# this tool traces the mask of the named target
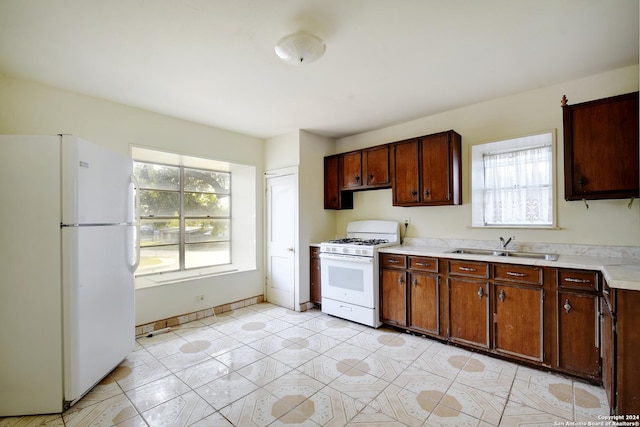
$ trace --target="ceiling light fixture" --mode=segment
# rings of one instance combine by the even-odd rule
[[[314,62],[324,54],[326,47],[322,39],[314,35],[304,32],[298,32],[284,37],[278,41],[275,47],[275,52],[280,59],[289,64],[294,65],[302,65]]]

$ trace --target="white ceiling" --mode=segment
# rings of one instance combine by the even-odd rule
[[[53,86],[245,134],[266,138],[304,129],[324,136],[342,137],[490,99],[638,63],[639,0],[153,0],[0,0],[0,73],[41,82]],[[299,67],[285,65],[272,50],[278,38],[302,29],[322,37],[327,46],[325,55],[315,63]]]

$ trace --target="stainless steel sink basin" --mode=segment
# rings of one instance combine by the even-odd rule
[[[524,258],[539,259],[552,261],[556,261],[558,258],[557,254],[544,253],[524,252],[518,252],[506,251],[501,254],[502,256],[517,257]]]
[[[500,256],[547,260],[550,261],[555,261],[559,258],[557,254],[529,252],[521,252],[505,250],[477,249],[469,248],[456,248],[445,252],[450,253],[476,255]]]
[[[451,250],[445,252],[450,253],[464,254],[475,255],[483,255],[500,256],[504,254],[503,251],[484,249],[459,248]]]

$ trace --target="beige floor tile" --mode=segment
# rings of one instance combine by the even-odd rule
[[[425,421],[438,404],[438,400],[432,400],[433,396],[426,393],[419,394],[399,387],[395,385],[390,385],[371,402],[367,408],[367,412],[375,412],[383,414],[391,419],[399,421],[404,425],[412,427],[417,427],[422,426]],[[442,395],[436,395],[437,399]]]
[[[45,415],[26,416],[8,417],[0,417],[0,427],[35,427],[39,426],[48,427],[64,427],[64,422],[61,414],[47,414]]]
[[[142,415],[150,427],[177,427],[188,426],[198,421],[211,415],[216,411],[203,399],[193,391],[191,391],[166,402],[142,413]]]
[[[593,422],[602,421],[602,416],[609,415],[610,409],[607,400],[606,394],[603,388],[588,384],[578,381],[574,381],[573,385],[574,403],[574,418],[576,421]]]
[[[454,382],[440,401],[440,405],[446,406],[454,411],[461,412],[486,422],[492,425],[497,425],[500,421],[504,409],[507,401],[506,397],[501,397],[478,389]]]
[[[295,346],[290,346],[283,349],[277,352],[272,354],[271,357],[293,368],[297,368],[307,362],[313,359],[319,355],[319,353],[305,347]]]
[[[310,412],[309,418],[319,425],[327,427],[343,427],[367,405],[352,396],[327,386],[320,390],[305,401],[306,414]],[[309,402],[313,402],[312,407]]]
[[[322,354],[338,361],[352,365],[352,366],[370,356],[374,351],[360,347],[350,343],[342,342]]]
[[[502,427],[513,427],[517,426],[528,427],[547,427],[565,425],[572,420],[559,417],[556,415],[550,414],[538,409],[532,408],[519,402],[509,401],[503,414],[500,425]]]
[[[515,379],[509,399],[510,400],[547,413],[562,419],[573,420],[574,416],[573,406],[572,381],[558,376],[548,376],[534,375],[529,382],[524,381],[517,378]]]
[[[192,423],[192,427],[233,427],[233,425],[224,417],[219,413],[217,412],[193,424]]]
[[[127,396],[139,412],[143,412],[188,392],[192,389],[174,375],[168,376],[126,392]]]
[[[123,392],[121,394],[111,397],[103,401],[88,406],[76,405],[63,413],[63,418],[65,425],[69,427],[102,426],[112,426],[125,421],[138,415],[138,413],[135,408]]]
[[[285,348],[294,344],[294,342],[286,338],[276,335],[270,335],[262,339],[249,343],[248,345],[266,355],[270,355]]]
[[[346,363],[343,361],[339,361],[325,355],[319,355],[301,366],[297,370],[321,382],[326,385],[339,377],[349,371],[359,360],[353,360],[345,359],[353,363]]]
[[[235,426],[249,427],[254,426],[266,426],[272,423],[286,413],[290,408],[283,412],[276,403],[278,399],[264,389],[259,389],[254,392],[244,397],[221,409],[219,412]]]
[[[276,379],[263,387],[268,391],[275,396],[279,398],[283,398],[287,396],[301,396],[305,399],[308,398],[326,386],[319,381],[299,371],[292,371]]]
[[[255,384],[261,387],[266,385],[285,374],[292,371],[293,368],[268,356],[238,370],[237,372]]]
[[[225,375],[231,372],[231,369],[223,363],[215,359],[211,359],[205,362],[176,373],[175,375],[193,389],[197,388]]]
[[[389,385],[389,382],[359,370],[356,368],[352,368],[332,382],[328,386],[350,396],[366,405],[370,403],[373,399]]]
[[[227,365],[231,370],[235,370],[239,369],[265,357],[265,354],[245,344],[244,346],[234,349],[226,353],[216,356],[215,359]]]
[[[424,425],[427,427],[443,427],[447,426],[456,427],[492,427],[494,425],[468,415],[458,410],[452,408],[443,404],[439,404],[431,414]]]
[[[180,352],[158,359],[162,364],[168,368],[171,372],[175,373],[209,360],[213,357],[200,350],[194,345],[189,343],[183,345]]]
[[[478,389],[503,396],[507,396],[512,386],[517,370],[517,365],[512,363],[492,358],[483,355],[475,354],[469,358],[456,377],[455,382],[476,388]]]
[[[119,365],[111,374],[121,388],[126,391],[139,387],[171,374],[172,372],[144,349],[130,353],[124,362]]]
[[[218,410],[251,393],[258,389],[259,387],[238,373],[232,372],[200,387],[194,390],[216,410]]]

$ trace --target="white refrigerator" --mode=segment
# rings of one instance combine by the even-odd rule
[[[65,136],[0,136],[0,416],[59,413],[74,403],[123,361],[135,344],[134,309],[134,274],[140,254],[136,249],[135,186],[132,182],[132,161],[127,157],[75,137]]]

